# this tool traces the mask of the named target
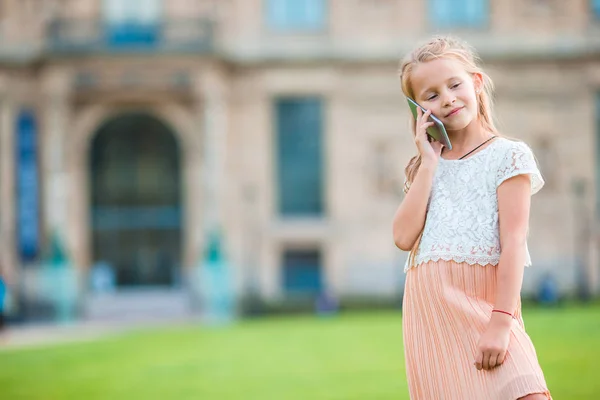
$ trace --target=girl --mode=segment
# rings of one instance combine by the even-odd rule
[[[477,56],[469,46],[453,38],[435,38],[408,55],[401,65],[402,90],[427,110],[424,114],[419,112],[414,128],[415,141],[419,154],[411,159],[406,169],[405,198],[393,218],[394,243],[402,250],[411,251],[406,267],[406,278],[403,307],[403,327],[407,374],[411,400],[476,400],[551,399],[534,347],[525,331],[520,306],[520,292],[524,267],[530,263],[526,242],[531,195],[539,190],[544,184],[531,150],[526,144],[501,137],[494,126],[491,109],[492,82],[479,66]],[[451,151],[427,137],[426,129],[434,124],[427,120],[432,113],[445,124],[452,146]]]

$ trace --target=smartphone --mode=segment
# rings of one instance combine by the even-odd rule
[[[432,114],[430,114],[429,119],[436,124],[426,129],[426,133],[433,139],[443,144],[448,150],[452,150],[452,146],[444,126],[442,122]],[[418,117],[417,108],[418,106],[424,114],[427,111],[422,107],[415,101],[407,96],[408,105],[416,121]]]

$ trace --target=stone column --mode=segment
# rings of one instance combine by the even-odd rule
[[[55,234],[66,251],[67,243],[66,230],[68,219],[68,207],[66,162],[65,143],[68,138],[68,113],[69,109],[68,102],[68,75],[62,71],[53,71],[45,77],[45,102],[43,114],[43,124],[44,128],[43,137],[44,165],[44,205],[45,227],[50,240]]]
[[[204,119],[203,156],[203,179],[205,187],[204,196],[205,196],[204,231],[209,232],[224,228],[223,214],[225,195],[224,191],[226,178],[225,165],[227,134],[227,113],[223,87],[219,83],[216,77],[212,76],[206,82],[204,97],[204,110],[203,115]]]
[[[74,267],[68,236],[68,224],[69,206],[67,166],[65,149],[68,138],[69,116],[69,73],[64,69],[51,69],[44,79],[44,97],[45,105],[43,114],[45,162],[45,207],[46,227],[48,234],[48,249],[41,273],[42,281],[44,285],[41,289],[45,297],[53,305],[55,321],[63,323],[70,323],[76,316],[80,292],[78,272]]]
[[[225,164],[227,137],[227,115],[226,98],[224,78],[215,69],[207,69],[202,77],[201,83],[203,111],[203,146],[202,150],[203,168],[203,192],[204,198],[201,251],[195,271],[195,293],[200,297],[201,312],[206,323],[223,323],[231,321],[234,317],[235,310],[234,305],[235,300],[232,267],[226,253],[227,247],[227,232],[225,228],[225,211],[226,169]]]
[[[16,231],[16,224],[15,217],[16,213],[15,202],[15,109],[5,81],[0,81],[0,239],[1,237],[0,246],[0,270],[7,275],[6,279],[16,284],[18,271],[16,251],[16,243],[15,239]]]
[[[200,191],[201,205],[196,204],[192,207],[199,207],[201,216],[194,221],[202,221],[195,228],[194,236],[197,241],[194,246],[200,252],[197,256],[202,254],[206,245],[205,241],[208,233],[223,229],[224,223],[224,211],[223,206],[225,195],[225,187],[224,182],[226,178],[225,165],[227,134],[227,119],[226,88],[224,79],[215,69],[207,69],[197,80],[195,89],[198,130],[197,134],[201,137],[200,154],[190,156],[201,161],[188,164],[200,170],[200,174],[194,173],[194,177],[199,177],[202,183],[196,186]]]
[[[184,187],[182,203],[183,208],[184,225],[183,238],[184,242],[183,249],[183,272],[187,273],[197,262],[201,252],[201,248],[203,240],[202,222],[204,202],[203,185],[203,157],[201,153],[203,146],[200,146],[202,113],[202,105],[199,101],[195,111],[194,127],[190,131],[194,133],[194,137],[188,141],[180,140],[181,153],[183,157],[183,179]]]

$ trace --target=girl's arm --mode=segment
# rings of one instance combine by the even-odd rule
[[[501,250],[500,260],[497,270],[497,283],[494,309],[514,314],[520,299],[520,295],[526,258],[526,239],[528,228],[530,206],[531,186],[529,175],[518,175],[507,180],[500,185],[497,190],[499,214],[499,227]],[[510,338],[510,332],[513,318],[509,315],[493,311],[488,326],[480,339],[475,361],[476,368],[488,370],[502,364],[505,358]]]
[[[414,180],[411,185],[405,198],[398,208],[393,219],[393,235],[396,246],[402,250],[407,251],[411,250],[424,226],[426,215],[428,202],[431,191],[433,179],[437,165],[437,160],[423,160]]]
[[[531,196],[531,183],[528,175],[518,175],[504,182],[497,189],[499,213],[499,225],[501,252],[497,275],[497,284],[495,309],[506,311],[513,314],[517,307],[520,298],[524,269],[526,261],[526,245],[529,219]],[[510,316],[499,313],[493,313],[492,319],[510,320]]]
[[[430,109],[424,113],[417,107],[417,119],[414,126],[415,132],[414,140],[421,159],[421,164],[405,198],[398,208],[393,219],[393,238],[397,247],[405,251],[410,251],[424,227],[430,193],[434,176],[443,145],[437,141],[429,142],[426,129],[434,124],[428,119],[431,114]]]

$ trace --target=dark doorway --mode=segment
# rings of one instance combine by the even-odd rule
[[[91,182],[91,209],[93,236],[93,263],[105,263],[114,270],[117,286],[172,285],[177,282],[180,271],[181,249],[181,182],[180,151],[177,141],[170,128],[156,118],[144,113],[129,113],[112,118],[101,126],[92,141],[90,162]]]

